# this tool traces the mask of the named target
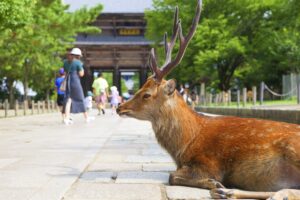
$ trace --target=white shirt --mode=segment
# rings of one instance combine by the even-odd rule
[[[88,97],[85,97],[84,103],[86,108],[92,108],[92,97],[90,96],[86,96]]]

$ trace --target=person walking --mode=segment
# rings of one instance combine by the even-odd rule
[[[108,90],[109,85],[108,84],[105,78],[103,78],[103,74],[100,72],[99,71],[98,77],[99,78],[95,79],[92,85],[94,96],[95,94],[95,100],[97,105],[98,111],[98,115],[101,115],[101,111],[103,115],[105,114],[105,110],[104,110],[108,95],[109,95]]]
[[[179,90],[179,92],[183,97],[184,93],[184,88],[182,84],[181,83]]]
[[[190,96],[191,96],[191,107],[194,111],[196,105],[198,101],[198,96],[196,90],[197,89],[193,89]]]
[[[112,114],[115,114],[116,113],[116,109],[118,106],[120,102],[119,101],[119,94],[118,90],[116,86],[113,86],[110,88],[111,92],[111,96],[110,94],[111,99],[110,102],[112,110]]]
[[[85,106],[88,113],[90,113],[92,109],[93,103],[93,94],[90,90],[89,92],[88,90],[87,95],[85,98]]]
[[[85,107],[84,100],[84,96],[83,91],[80,80],[80,77],[83,77],[84,75],[83,63],[79,60],[82,55],[81,50],[78,48],[73,48],[69,54],[68,55],[68,59],[64,61],[64,69],[67,73],[68,71],[67,82],[67,86],[66,88],[64,101],[65,107],[65,116],[64,123],[67,125],[74,123],[70,119],[70,113],[83,113],[86,123],[94,119],[90,117],[89,117]]]
[[[65,78],[64,68],[60,68],[59,71],[59,78],[58,76],[55,80],[55,84],[57,95],[57,104],[62,114],[63,120],[65,117],[65,113],[63,112],[64,98],[65,92],[60,90],[61,85]]]

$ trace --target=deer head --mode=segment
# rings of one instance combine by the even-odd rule
[[[160,67],[158,67],[154,49],[152,48],[150,53],[149,62],[150,69],[152,70],[153,74],[146,82],[140,90],[136,93],[132,99],[120,105],[117,111],[119,115],[124,115],[142,120],[155,120],[156,116],[166,107],[171,107],[179,103],[178,100],[182,98],[177,94],[176,89],[176,84],[174,80],[169,80],[167,81],[163,79],[171,70],[179,64],[182,59],[189,42],[193,36],[196,30],[200,17],[202,3],[201,0],[198,0],[198,4],[196,9],[196,13],[189,31],[186,36],[183,35],[182,30],[181,22],[178,18],[178,7],[176,7],[174,18],[173,31],[172,36],[169,43],[167,37],[167,33],[165,33],[164,38],[165,56],[166,56],[164,64]],[[176,57],[172,61],[172,51],[176,42],[178,37],[179,43],[179,49]]]

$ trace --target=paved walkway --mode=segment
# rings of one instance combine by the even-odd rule
[[[61,123],[59,113],[0,119],[0,199],[11,200],[100,200],[136,200],[195,199],[209,199],[209,194],[207,190],[175,186],[168,186],[169,171],[175,170],[175,166],[171,159],[157,143],[152,131],[150,123],[129,119],[121,118],[116,115],[96,116],[95,122],[85,123],[82,115],[74,115],[74,125],[66,126]]]

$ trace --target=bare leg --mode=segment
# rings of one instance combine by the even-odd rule
[[[106,107],[104,105],[106,104],[104,103],[100,103],[100,109],[102,112],[102,114],[106,114],[105,113],[104,107]]]
[[[98,113],[99,116],[101,113],[101,104],[99,102],[97,105]]]
[[[88,118],[88,112],[84,112],[83,114],[86,121]]]
[[[114,105],[112,105],[112,114],[115,114],[116,112],[116,106]]]
[[[65,113],[63,111],[63,106],[59,106],[59,109],[62,114],[62,118],[64,121],[65,117]]]
[[[70,117],[71,102],[72,102],[71,98],[70,97],[67,101],[65,109],[65,119],[69,119]]]
[[[175,172],[171,173],[169,179],[170,186],[171,185],[178,185],[194,187],[202,188],[206,189],[223,188],[225,187],[219,182],[213,179],[208,178],[204,178],[194,177],[192,174],[192,170],[187,167],[183,167]]]

